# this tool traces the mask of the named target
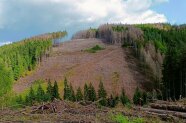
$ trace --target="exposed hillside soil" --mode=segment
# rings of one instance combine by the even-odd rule
[[[47,80],[49,79],[53,81],[55,80],[59,81],[63,80],[65,75],[75,88],[79,86],[83,87],[85,82],[92,82],[97,89],[99,82],[101,78],[108,92],[117,94],[123,86],[128,96],[131,98],[138,83],[139,86],[144,83],[148,82],[144,75],[140,73],[138,67],[136,63],[137,61],[131,56],[127,56],[130,54],[129,50],[121,48],[120,46],[113,45],[109,45],[104,43],[100,40],[96,39],[77,39],[79,40],[74,40],[67,42],[62,43],[59,47],[54,47],[52,52],[49,58],[45,59],[41,62],[39,67],[31,74],[27,76],[22,78],[16,82],[13,88],[15,92],[19,93],[23,91],[31,85],[33,81],[40,79]],[[90,53],[83,51],[86,49],[94,46],[97,44],[105,48],[105,50],[98,51],[97,53]]]

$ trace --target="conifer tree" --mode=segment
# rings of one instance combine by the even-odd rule
[[[98,102],[103,106],[106,106],[107,103],[106,98],[107,94],[105,89],[104,88],[103,83],[101,80],[99,84],[98,95],[99,100],[100,98],[102,99]]]
[[[53,98],[60,99],[59,91],[57,81],[54,82],[53,93]]]
[[[45,100],[50,101],[52,100],[53,96],[53,88],[50,80],[49,79],[48,84],[46,93],[46,97]]]
[[[103,82],[101,80],[99,84],[98,94],[98,98],[106,98],[107,94],[105,88],[104,90]]]
[[[36,100],[39,102],[43,102],[45,99],[45,93],[43,89],[40,84],[39,84],[36,95]]]
[[[88,89],[88,98],[89,96],[88,100],[93,102],[96,101],[96,92],[92,84],[93,83],[90,83]]]
[[[71,93],[70,86],[68,84],[67,78],[65,76],[64,83],[64,97],[63,95],[64,100],[69,100],[70,102],[71,98]]]
[[[84,100],[87,101],[89,100],[89,89],[86,83],[85,82],[84,89]]]
[[[76,101],[80,101],[83,100],[83,96],[80,86],[77,90],[76,97]]]
[[[120,96],[120,100],[123,105],[129,104],[130,102],[130,101],[126,95],[125,96],[125,92],[123,88],[122,91],[122,92]]]
[[[136,105],[142,105],[142,96],[141,92],[138,87],[137,87],[134,94],[133,99],[133,103]]]
[[[75,101],[76,101],[75,93],[71,84],[70,82],[70,95],[69,100],[74,102]]]
[[[143,99],[142,104],[143,105],[147,104],[147,93],[144,91],[142,94],[142,101]]]
[[[29,104],[31,104],[32,105],[36,98],[35,93],[31,85],[30,90],[28,96],[28,100]]]
[[[64,96],[63,97],[65,101],[67,98],[67,91],[68,85],[67,78],[65,76],[64,83]]]

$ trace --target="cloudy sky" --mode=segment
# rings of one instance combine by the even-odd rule
[[[85,29],[90,27],[96,27],[101,24],[106,23],[131,23],[129,24],[138,23],[147,23],[168,22],[174,24],[181,24],[186,22],[186,18],[185,14],[186,10],[186,0],[0,0],[0,44],[7,42],[10,42],[20,40],[24,38],[43,33],[57,31],[61,30],[65,30],[69,31],[70,35],[79,30]]]

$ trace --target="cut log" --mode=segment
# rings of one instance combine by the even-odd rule
[[[163,110],[159,109],[145,108],[140,108],[140,110],[147,111],[147,112],[151,112],[159,114],[167,115],[171,115],[179,118],[186,119],[186,113],[174,111]]]
[[[157,104],[153,103],[149,106],[152,108],[157,109],[167,110],[174,111],[182,112],[186,112],[186,106],[180,105],[171,105],[161,104]]]

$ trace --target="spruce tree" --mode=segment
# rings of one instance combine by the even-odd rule
[[[103,83],[101,80],[99,84],[98,95],[99,100],[100,98],[102,99],[98,102],[103,106],[106,106],[107,103],[106,98],[107,94],[105,89],[104,88]]]
[[[53,98],[60,99],[59,91],[57,81],[54,82],[53,91]]]
[[[65,76],[64,83],[64,95],[63,96],[64,100],[68,100],[71,101],[71,90],[69,85],[68,84],[67,78]]]
[[[80,101],[83,100],[83,96],[80,86],[77,90],[76,97],[76,101]]]
[[[45,98],[46,96],[45,100],[47,101],[51,101],[53,97],[53,88],[50,80],[49,79],[48,84],[46,94]]]
[[[142,96],[141,92],[138,87],[137,87],[134,94],[133,99],[133,103],[136,105],[142,105]]]
[[[75,93],[71,84],[70,82],[70,95],[69,100],[74,102],[75,101],[76,101]]]
[[[63,97],[65,101],[67,98],[67,94],[68,96],[67,91],[68,85],[67,78],[65,76],[64,83],[64,96]]]
[[[123,88],[122,91],[122,92],[120,96],[120,100],[123,105],[126,105],[130,103],[130,101],[126,95],[125,96],[125,92]]]
[[[142,105],[148,104],[147,103],[147,93],[144,91],[142,94]]]
[[[87,101],[89,100],[89,89],[86,83],[85,82],[84,89],[84,100]]]
[[[39,102],[43,102],[45,99],[45,93],[43,89],[40,84],[39,84],[36,95],[36,100]]]
[[[98,98],[106,98],[107,94],[105,88],[104,90],[103,82],[101,80],[99,84],[98,94]]]
[[[28,100],[31,105],[32,105],[36,98],[35,93],[31,85],[30,90],[28,96]]]
[[[93,102],[96,101],[96,92],[92,84],[93,83],[90,83],[88,89],[88,100]]]

